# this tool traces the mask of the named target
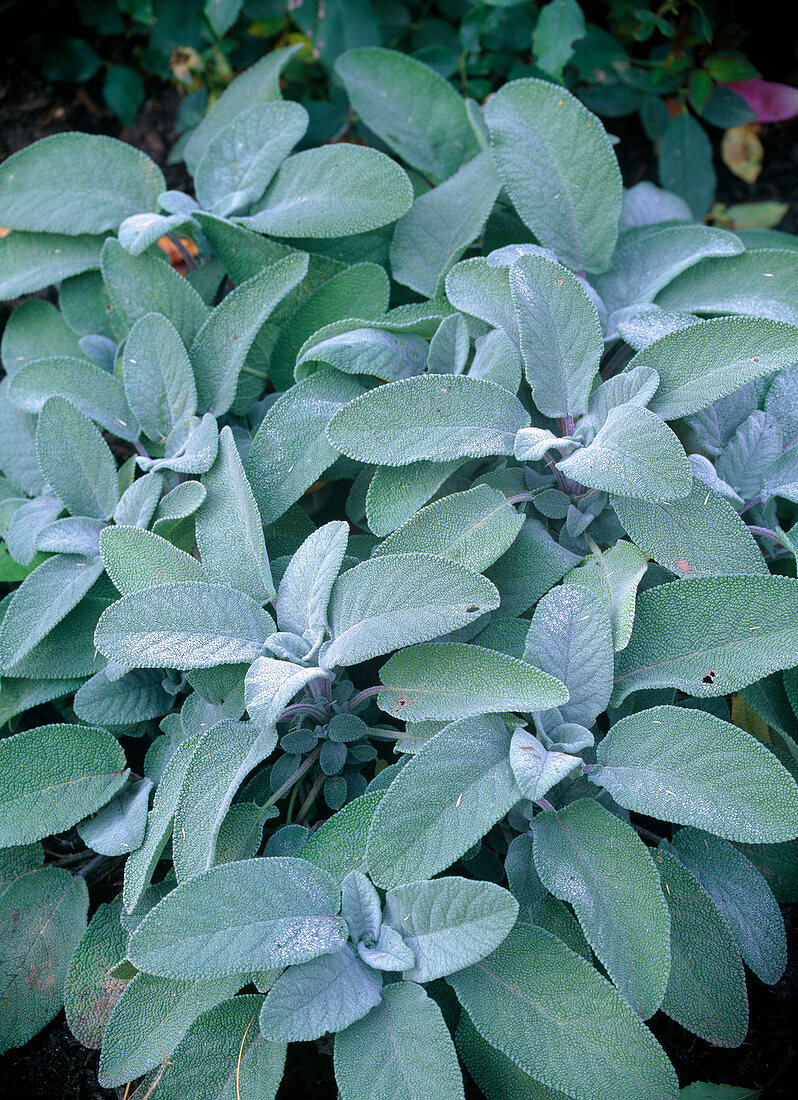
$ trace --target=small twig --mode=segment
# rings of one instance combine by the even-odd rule
[[[329,716],[326,710],[308,703],[298,703],[287,706],[275,721],[280,722],[286,721],[298,715],[305,715],[316,719],[319,724],[326,724]]]
[[[362,690],[353,696],[348,705],[350,710],[365,700],[382,692],[388,690],[384,685],[377,685]]]
[[[784,545],[778,534],[773,530],[768,528],[755,525],[749,525],[748,528],[751,533],[770,540],[780,546]]]
[[[323,784],[328,777],[322,772],[315,781],[307,797],[303,803],[296,817],[296,824],[301,824],[312,807],[319,792]]]
[[[318,758],[321,749],[318,745],[296,770],[269,798],[260,808],[264,810],[267,806],[274,805],[279,799],[285,793],[299,780]]]
[[[185,246],[180,238],[175,234],[167,232],[166,236],[179,252],[186,265],[188,272],[196,270],[198,266],[194,257]]]
[[[632,825],[641,838],[646,839],[657,845],[661,843],[664,838],[643,826],[633,822]]]
[[[90,872],[109,857],[102,855],[97,855],[87,863],[85,867],[81,868],[77,873],[80,877],[86,878]]]

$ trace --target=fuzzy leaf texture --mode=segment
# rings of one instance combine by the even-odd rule
[[[608,789],[621,806],[669,821],[689,825],[728,839],[753,843],[778,843],[798,836],[798,786],[787,770],[764,744],[734,725],[703,711],[665,705],[636,713],[616,723],[597,746],[598,769],[590,773],[590,780]]]

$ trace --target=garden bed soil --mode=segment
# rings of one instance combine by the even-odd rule
[[[0,74],[0,161],[36,140],[54,133],[73,130],[112,135],[141,148],[163,168],[170,188],[185,189],[189,181],[181,165],[168,166],[165,161],[176,138],[173,127],[181,93],[152,79],[149,83],[147,100],[133,124],[124,129],[102,103],[97,81],[81,87],[49,83],[19,60],[8,57]],[[761,1100],[772,1100],[794,1094],[793,1080],[798,1042],[798,905],[785,907],[791,958],[786,974],[775,988],[765,986],[749,973],[750,1027],[746,1040],[738,1049],[723,1050],[694,1037],[659,1013],[651,1027],[674,1061],[682,1086],[698,1080],[764,1089]],[[125,1090],[106,1090],[96,1083],[98,1052],[86,1050],[71,1036],[62,1014],[24,1047],[0,1057],[0,1098],[35,1100],[120,1100]],[[798,120],[763,127],[764,168],[756,184],[746,184],[721,165],[718,171],[717,199],[728,204],[776,199],[789,204],[789,210],[779,228],[798,234]],[[292,1044],[278,1100],[334,1100],[336,1093],[328,1047],[323,1043]],[[617,149],[627,187],[644,179],[656,180],[656,162],[647,139],[635,118],[609,120],[607,128],[621,139]],[[477,1100],[481,1094],[469,1083],[468,1100]],[[6,303],[0,324],[13,303]]]

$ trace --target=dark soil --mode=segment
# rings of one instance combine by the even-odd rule
[[[133,124],[125,129],[104,106],[95,82],[81,87],[49,83],[21,60],[6,56],[0,75],[0,160],[40,138],[69,129],[108,134],[126,141],[147,152],[164,169],[169,187],[183,190],[189,182],[181,166],[168,166],[165,160],[176,137],[173,128],[180,92],[154,79],[149,83],[147,101]],[[748,980],[752,1020],[746,1042],[736,1050],[720,1049],[694,1037],[659,1013],[651,1025],[673,1061],[683,1085],[699,1080],[761,1088],[764,1100],[792,1095],[798,1037],[796,1033],[796,1007],[798,1003],[798,906],[786,906],[791,961],[784,977],[775,988],[766,987],[750,974]],[[70,1035],[62,1015],[22,1049],[9,1052],[0,1061],[0,1099],[21,1097],[27,1100],[120,1100],[125,1090],[105,1090],[96,1085],[97,1052],[86,1050]],[[790,210],[779,228],[798,233],[798,120],[764,127],[761,136],[765,149],[764,169],[757,183],[749,186],[719,164],[717,199],[728,204],[773,199],[790,203]],[[336,1095],[329,1044],[302,1043],[290,1045],[286,1075],[277,1100],[333,1100]],[[641,128],[634,119],[614,119],[607,127],[622,139],[618,151],[627,187],[643,179],[656,180],[656,159]],[[466,1093],[475,1100],[480,1094],[472,1086]]]

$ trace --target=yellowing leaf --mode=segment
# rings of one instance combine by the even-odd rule
[[[734,127],[725,131],[722,139],[721,148],[722,159],[729,169],[739,178],[749,183],[754,183],[761,173],[764,150],[758,135],[759,125],[750,123],[742,126]]]

